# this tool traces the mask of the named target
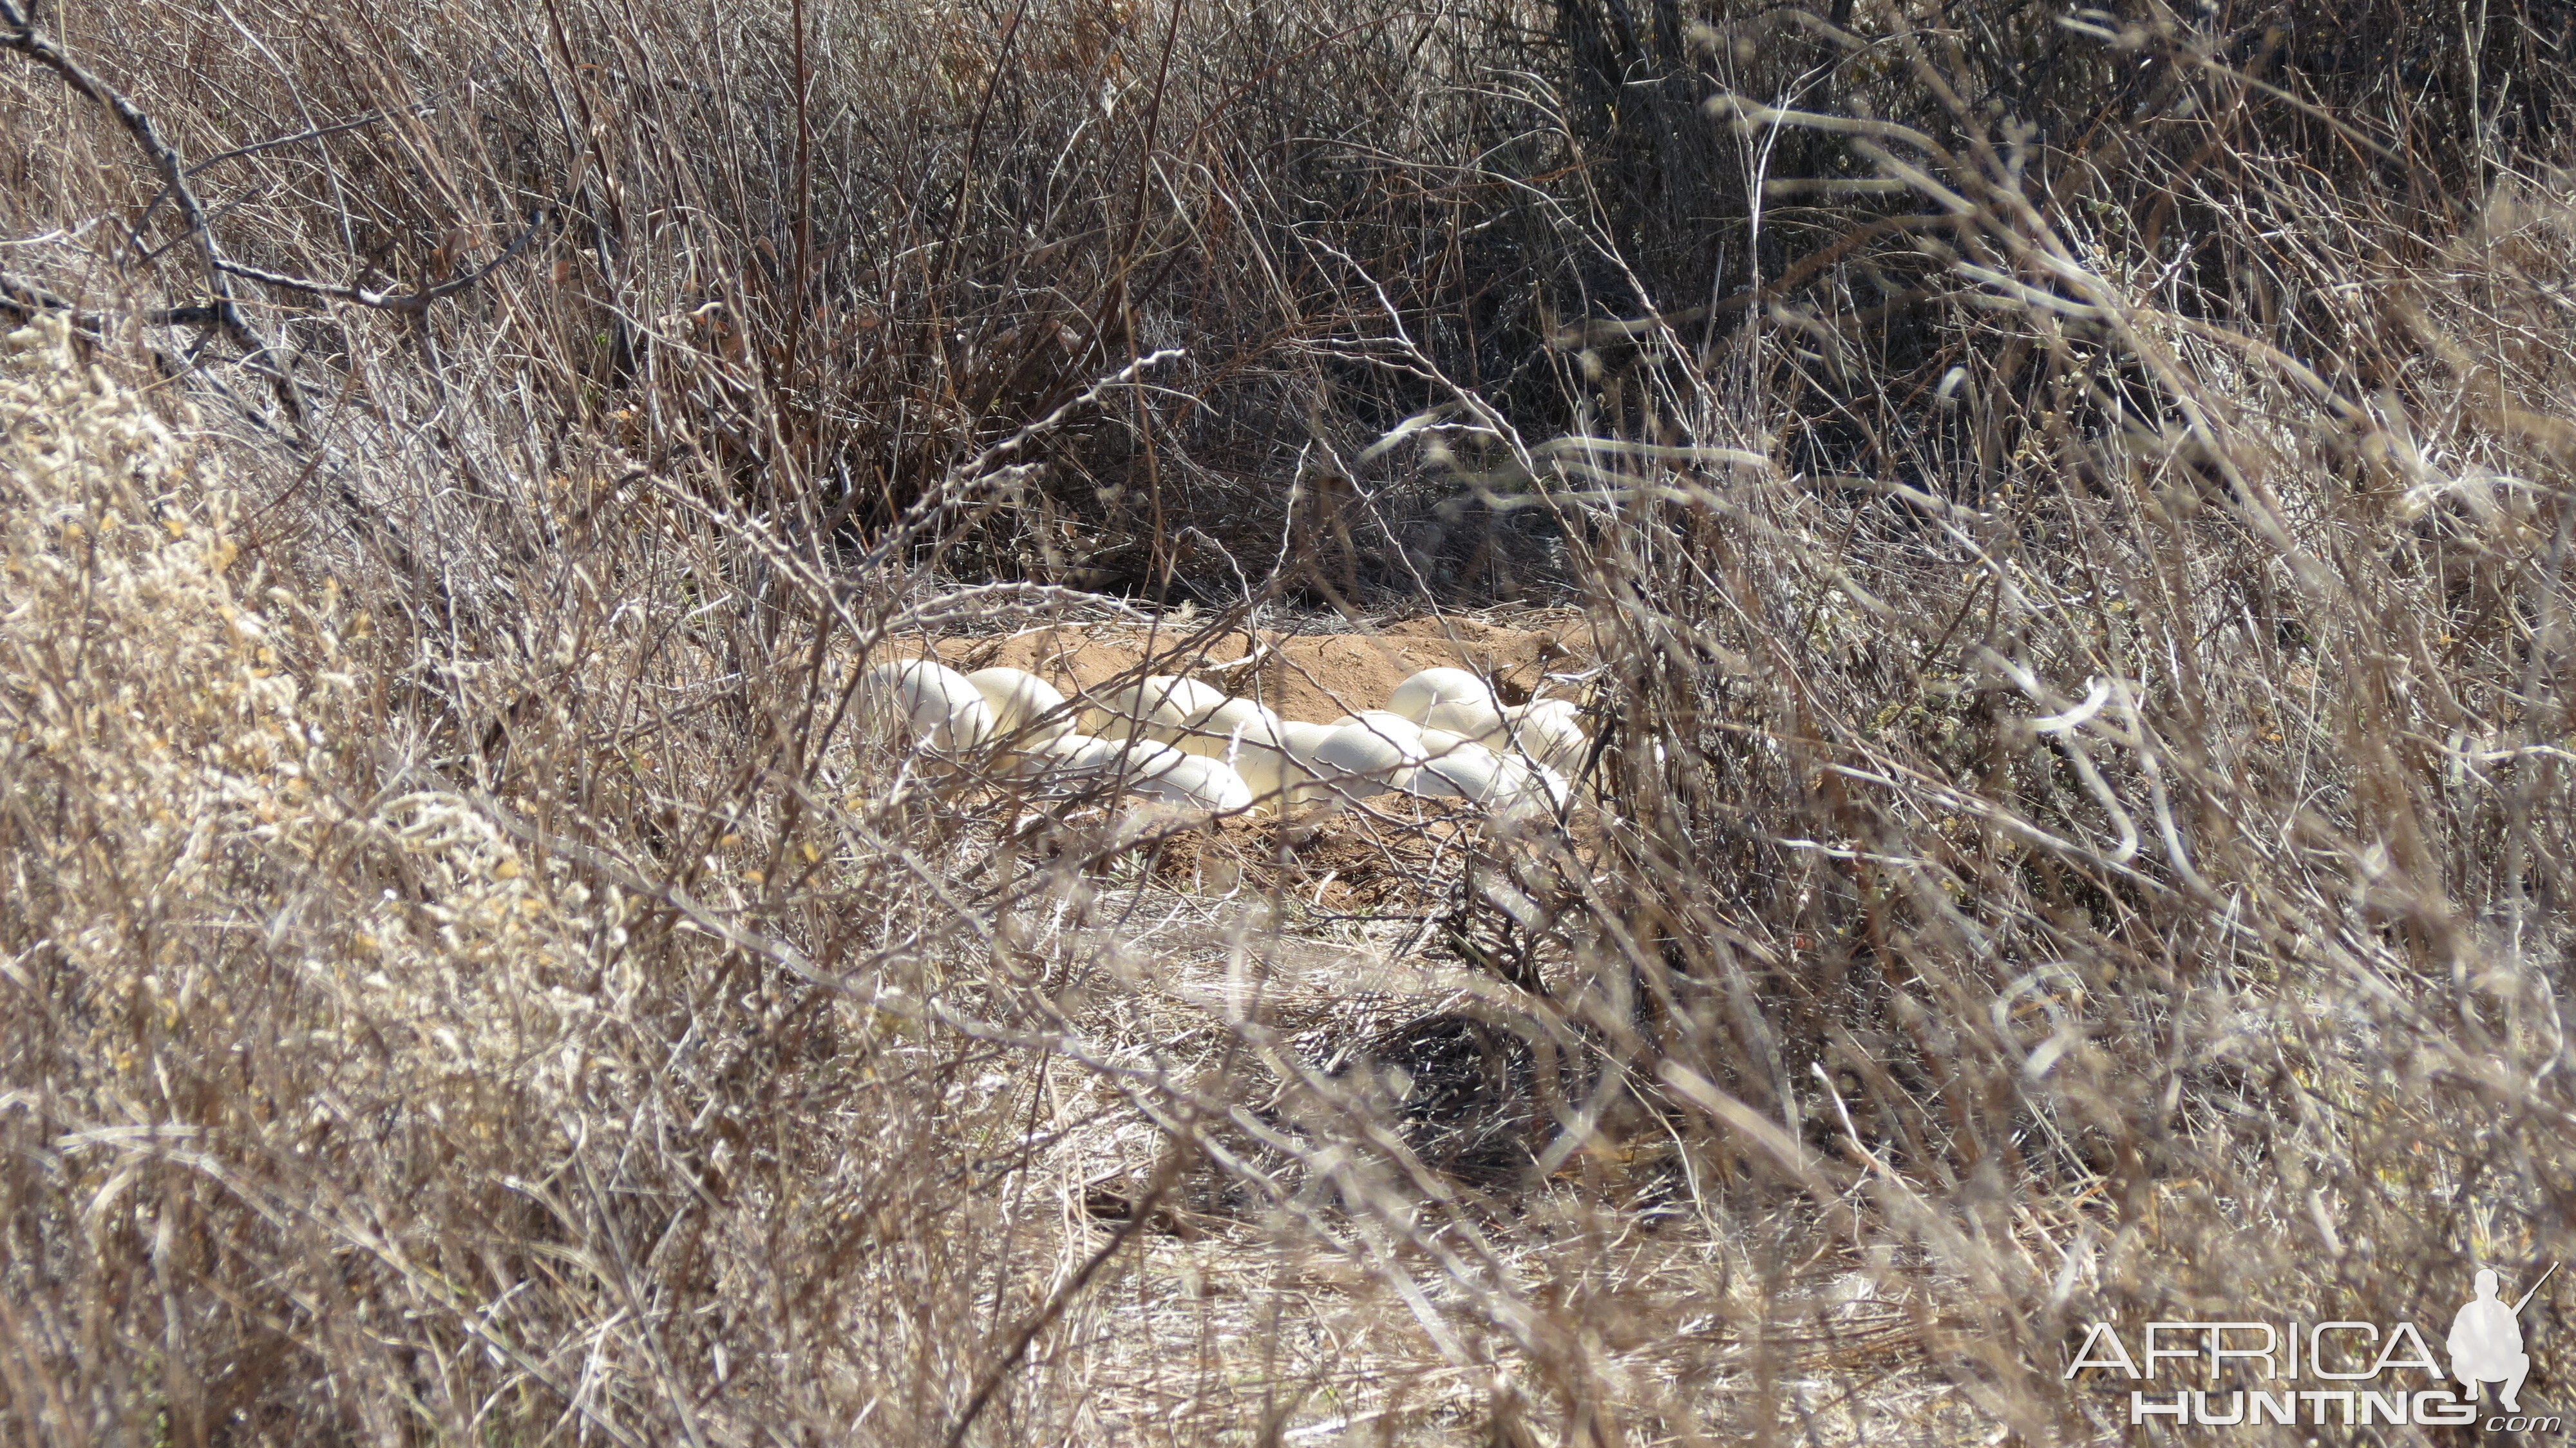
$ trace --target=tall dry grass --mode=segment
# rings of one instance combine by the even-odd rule
[[[12,1442],[246,1443],[2093,1440],[2126,1434],[2126,1394],[2062,1372],[2090,1321],[2446,1319],[2478,1264],[2522,1282],[2567,1254],[2568,628],[2576,190],[2557,163],[2563,12],[2521,6],[2034,13],[2007,6],[1276,8],[76,7],[43,27],[189,167],[201,233],[121,121],[19,44],[9,84],[0,723],[0,1436]],[[1255,833],[1245,861],[1132,848],[1114,809],[884,756],[847,717],[858,671],[926,635],[1141,618],[1182,651],[1304,605],[1451,607],[1537,593],[1579,601],[1592,628],[1598,804],[1552,830],[1474,834],[1381,813],[1351,829],[1405,890],[1358,920],[1287,888],[1295,831]],[[2524,1316],[2555,1402],[2563,1286]]]

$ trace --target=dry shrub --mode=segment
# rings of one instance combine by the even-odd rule
[[[2388,190],[2330,193],[2304,159],[2234,146],[2196,224],[2171,228],[2142,183],[2166,176],[2156,133],[2074,160],[1960,105],[1941,131],[1724,95],[1713,108],[1756,148],[1803,130],[1848,147],[1909,210],[1898,243],[1862,236],[1840,264],[1710,338],[1696,316],[1623,325],[1587,434],[1514,450],[1472,483],[1560,513],[1581,540],[1619,682],[1611,902],[1563,931],[1558,950],[1611,999],[1569,1013],[1614,1043],[1666,1120],[1704,1120],[1725,1168],[1803,1188],[1817,1235],[1879,1283],[1933,1281],[1944,1375],[2019,1435],[2048,1441],[2125,1424],[2127,1384],[2060,1381],[2088,1322],[2445,1320],[2480,1264],[2526,1286],[2568,1250],[2560,1007],[2569,948],[2566,708],[2571,383],[2556,306],[2576,190],[2546,167],[2507,176],[2454,238]],[[1936,97],[1956,78],[1949,37],[1896,35],[1850,47],[1892,53]],[[2179,81],[2183,114],[2239,114],[2244,78],[2204,66]],[[2544,1292],[2525,1330],[2563,1320]]]
[[[1426,187],[1400,155],[1463,165],[1522,117],[1487,118],[1473,92],[1425,80],[1473,75],[1484,31],[1385,5],[1153,7],[1089,1],[958,10],[513,4],[464,11],[293,4],[250,17],[145,6],[63,16],[70,51],[105,63],[193,165],[236,259],[280,274],[405,291],[484,261],[540,207],[548,216],[530,260],[418,319],[323,307],[289,286],[236,285],[308,372],[318,441],[347,444],[351,403],[415,423],[436,413],[410,369],[470,378],[734,497],[860,549],[961,461],[1140,355],[1176,351],[1141,388],[1054,437],[1035,475],[940,556],[970,573],[1142,592],[1217,595],[1320,528],[1319,576],[1344,593],[1410,587],[1395,537],[1428,498],[1380,499],[1338,459],[1408,412],[1419,383],[1348,337],[1377,318],[1368,275],[1445,350],[1519,365],[1541,333],[1511,242],[1479,234],[1481,176]],[[173,210],[99,115],[36,84],[10,106],[12,224],[107,207],[160,235]],[[186,246],[107,278],[104,259],[131,251],[112,227],[50,269],[64,293],[195,290]],[[1545,589],[1541,538],[1444,548],[1487,590]],[[523,418],[457,432],[460,447],[553,451]],[[1309,424],[1339,418],[1324,449]]]
[[[638,1416],[712,1432],[731,1414],[681,1388],[683,1370],[844,1420],[872,1396],[890,1421],[936,1412],[938,1342],[982,1269],[954,1255],[981,1210],[972,1197],[919,1201],[922,1136],[969,1120],[924,1100],[980,1096],[946,1053],[865,1024],[848,1031],[675,936],[643,890],[603,882],[489,796],[403,759],[398,645],[347,591],[280,575],[240,552],[251,511],[204,441],[73,355],[63,321],[49,317],[9,337],[9,613],[0,634],[0,710],[5,710],[8,1036],[5,1421],[13,1441],[89,1441],[142,1428],[170,1442],[531,1438],[557,1431],[638,1442]],[[947,1284],[830,1328],[838,1369],[780,1373],[779,1344],[850,1279]],[[775,1137],[746,1108],[784,1093],[836,1127]],[[801,1185],[757,1226],[722,1209],[782,1171]],[[673,1314],[673,1291],[724,1304],[720,1315]],[[638,766],[683,773],[685,755]]]

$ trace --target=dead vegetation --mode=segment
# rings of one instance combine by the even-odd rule
[[[2568,551],[2576,532],[2576,186],[2563,166],[2572,13],[2561,3],[2035,7],[1974,3],[1180,6],[180,5],[0,6],[0,312],[0,1440],[37,1444],[2093,1442],[2128,1434],[2125,1383],[2064,1377],[2088,1322],[2445,1320],[2482,1264],[2518,1288],[2567,1257],[2576,1130],[2561,1009],[2574,893]],[[1202,828],[881,750],[851,728],[860,671],[923,649],[1097,683],[1179,662],[1323,708],[1453,657],[1582,697],[1600,730],[1586,805],[1523,829],[1405,804]],[[2575,1374],[2563,1272],[2525,1310],[2544,1404]]]

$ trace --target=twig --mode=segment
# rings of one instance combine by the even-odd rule
[[[1050,1297],[1048,1301],[1016,1330],[1010,1348],[981,1375],[969,1402],[945,1441],[948,1448],[958,1448],[1011,1372],[1017,1368],[1033,1341],[1055,1322],[1098,1272],[1147,1224],[1169,1188],[1174,1174],[1169,1157],[1141,1198],[1134,1205],[1127,1220],[1114,1231],[1109,1242],[1092,1255]]]
[[[1100,378],[1075,397],[951,470],[938,487],[926,491],[890,526],[853,571],[864,577],[893,558],[950,508],[974,493],[988,481],[999,481],[1015,469],[999,466],[1000,461],[1059,428],[1078,412],[1093,405],[1113,388],[1130,383],[1144,371],[1167,361],[1188,356],[1187,350],[1173,347],[1135,358],[1115,373]]]
[[[385,120],[394,113],[379,109],[338,123],[311,127],[302,131],[234,148],[193,163],[188,168],[189,176],[199,175],[223,162],[356,129]],[[170,199],[171,191],[166,185],[146,206],[133,227],[139,232],[162,202]],[[425,102],[407,109],[413,115],[432,115],[435,107]]]
[[[188,182],[188,168],[174,147],[164,140],[150,117],[119,92],[70,57],[57,42],[37,29],[30,10],[15,0],[0,0],[0,47],[18,51],[59,74],[75,90],[113,113],[159,170],[189,230],[206,273],[212,321],[245,352],[245,363],[269,375],[282,405],[300,428],[306,415],[300,390],[285,369],[269,360],[276,350],[243,317],[226,276],[227,265],[201,202]]]
[[[336,285],[297,277],[227,260],[217,260],[216,267],[229,274],[268,285],[375,309],[420,314],[435,302],[468,289],[519,254],[543,227],[551,214],[544,206],[532,211],[528,225],[489,262],[470,272],[407,294]]]
[[[71,58],[54,39],[36,29],[31,11],[17,0],[0,0],[0,46],[20,52],[60,74],[75,90],[114,113],[163,175],[164,187],[151,206],[165,197],[174,199],[205,270],[211,301],[204,306],[173,309],[156,317],[167,322],[212,322],[246,352],[246,362],[271,376],[281,402],[300,428],[307,416],[300,390],[284,365],[269,359],[280,355],[243,317],[229,281],[233,277],[375,309],[420,314],[435,302],[468,289],[519,254],[542,228],[551,213],[542,205],[532,212],[527,226],[488,263],[466,274],[405,294],[318,282],[233,261],[223,254],[203,204],[187,179],[195,171],[162,136],[151,118],[121,93]],[[384,118],[385,111],[367,117],[225,152],[204,164],[323,135]]]
[[[0,307],[24,317],[31,317],[42,312],[69,312],[76,326],[93,329],[103,320],[95,314],[81,312],[73,302],[36,283],[0,273]]]
[[[113,319],[112,314],[81,310],[77,303],[33,281],[0,272],[0,309],[28,319],[45,312],[67,313],[75,327],[92,332],[103,332]],[[200,305],[146,310],[138,314],[149,325],[214,325],[220,320],[214,308]]]

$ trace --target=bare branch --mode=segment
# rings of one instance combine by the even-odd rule
[[[59,74],[74,90],[110,110],[160,171],[166,188],[180,210],[206,273],[213,321],[247,354],[244,361],[269,375],[282,405],[300,427],[306,415],[300,391],[283,366],[269,360],[278,353],[241,313],[226,274],[226,264],[203,205],[188,182],[188,167],[176,149],[161,136],[152,119],[120,92],[73,59],[54,39],[36,28],[31,9],[14,0],[0,0],[0,47],[18,51]]]
[[[323,283],[221,259],[215,265],[231,275],[277,287],[375,309],[419,314],[437,301],[466,290],[518,255],[541,229],[551,214],[543,206],[532,212],[528,225],[488,263],[464,275],[406,294]]]
[[[221,163],[375,124],[395,113],[388,110],[376,110],[330,125],[311,127],[302,131],[234,148],[192,163],[187,170],[191,176],[200,175]],[[171,193],[166,185],[146,206],[134,225],[138,232]],[[433,105],[422,103],[407,109],[411,115],[427,115],[434,112]]]

